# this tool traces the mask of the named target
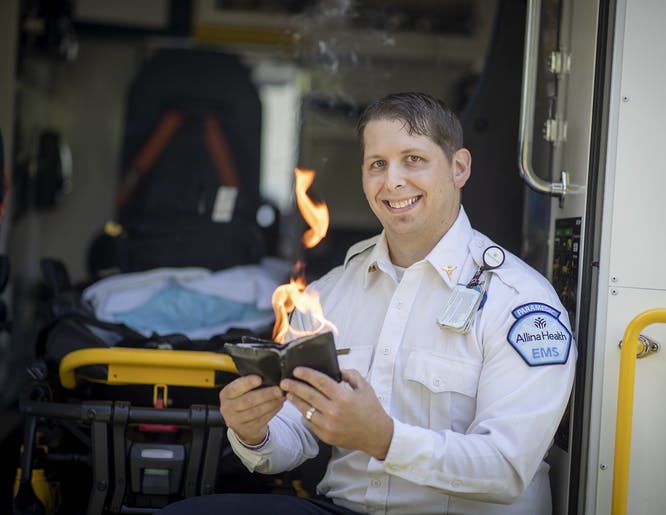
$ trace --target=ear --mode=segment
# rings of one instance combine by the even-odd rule
[[[454,153],[452,158],[453,180],[455,187],[459,189],[463,187],[471,175],[471,160],[472,162],[471,154],[467,148],[460,148]]]

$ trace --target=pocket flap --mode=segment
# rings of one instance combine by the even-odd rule
[[[450,391],[463,394],[472,397],[476,395],[481,366],[477,364],[463,361],[456,358],[448,358],[423,351],[413,351],[408,357],[405,370],[405,378],[419,383],[434,393],[438,393]]]

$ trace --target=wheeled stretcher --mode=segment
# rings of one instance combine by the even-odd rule
[[[155,509],[182,498],[218,492],[275,492],[306,495],[293,473],[272,477],[249,473],[231,451],[226,438],[226,429],[219,411],[219,390],[238,375],[231,357],[224,352],[224,344],[244,336],[262,334],[246,329],[234,329],[202,339],[191,339],[181,334],[141,334],[122,324],[101,321],[82,309],[78,296],[72,303],[66,287],[58,289],[51,304],[53,320],[45,328],[37,348],[38,360],[31,369],[32,381],[21,400],[20,409],[26,416],[22,456],[15,486],[14,511],[16,515],[43,513],[52,514],[152,513]]]
[[[235,368],[229,356],[215,352],[126,348],[79,349],[66,355],[59,365],[59,382],[67,396],[61,401],[53,401],[51,387],[44,381],[35,382],[21,404],[21,411],[26,414],[24,443],[15,502],[15,513],[39,513],[38,504],[44,505],[42,513],[55,513],[58,495],[53,484],[36,490],[31,483],[36,468],[47,469],[47,479],[54,464],[85,464],[92,474],[77,485],[79,499],[87,481],[91,485],[85,510],[87,514],[114,513],[151,513],[153,509],[181,497],[212,493],[218,480],[226,441],[224,423],[214,402],[220,387],[236,374]],[[90,399],[73,400],[74,393],[92,392],[85,387],[93,384],[123,388],[127,391],[152,390],[152,405],[136,404],[128,400]],[[189,396],[200,401],[186,406],[169,393],[169,389],[187,391]],[[54,481],[68,480],[55,474]],[[75,508],[71,503],[65,509]]]

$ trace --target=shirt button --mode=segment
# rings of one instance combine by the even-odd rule
[[[382,481],[378,479],[373,479],[371,482],[371,486],[375,488],[377,488],[381,487],[382,483]]]
[[[385,355],[389,355],[390,353],[390,348],[386,347],[383,350],[383,354]]]
[[[433,385],[436,386],[440,386],[441,384],[441,380],[439,378],[435,378],[433,381]]]
[[[401,310],[403,307],[403,303],[402,301],[398,301],[396,304],[396,309]]]
[[[384,397],[382,394],[378,394],[377,397],[377,398],[379,401],[383,401]]]
[[[462,481],[458,480],[453,480],[451,484],[454,488],[458,488],[462,486]]]

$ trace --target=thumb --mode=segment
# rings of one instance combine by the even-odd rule
[[[342,380],[347,383],[355,390],[363,388],[364,386],[368,384],[360,373],[355,369],[342,369],[341,374]]]

